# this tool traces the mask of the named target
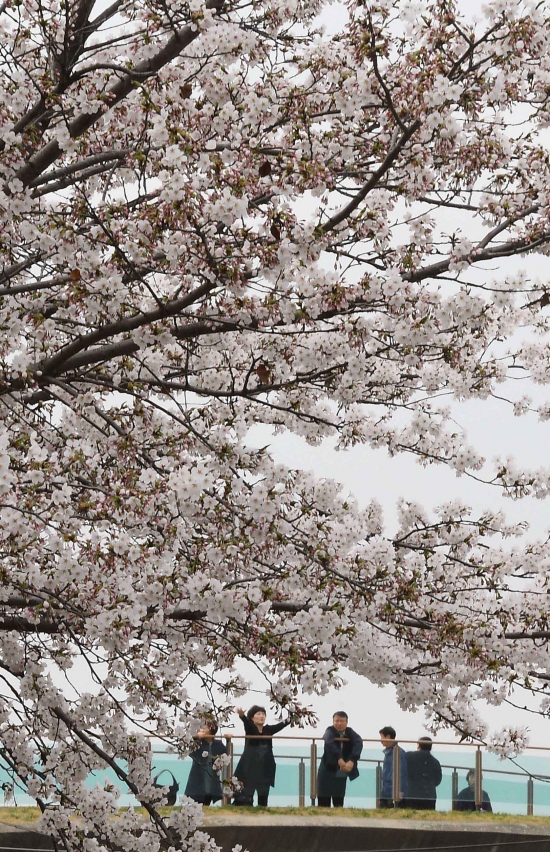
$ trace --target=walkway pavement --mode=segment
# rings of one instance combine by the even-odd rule
[[[256,813],[242,812],[235,808],[235,813],[215,808],[210,808],[204,812],[204,827],[227,826],[271,827],[276,826],[296,827],[301,826],[317,827],[322,826],[336,828],[368,828],[405,830],[477,832],[484,831],[513,834],[550,836],[550,825],[539,824],[526,818],[524,822],[498,822],[484,819],[483,815],[476,816],[472,814],[471,818],[461,821],[439,819],[435,820],[416,818],[369,817],[339,816],[335,810],[325,815],[314,814],[308,815]],[[550,852],[550,848],[544,852]]]

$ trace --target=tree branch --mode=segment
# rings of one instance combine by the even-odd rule
[[[322,227],[323,232],[326,233],[332,230],[352,213],[366,197],[370,191],[376,187],[381,177],[388,171],[395,161],[404,147],[421,125],[421,121],[417,120],[403,133],[401,137],[388,153],[379,168],[373,173],[369,179],[349,203],[336,214],[333,215]]]
[[[135,75],[153,75],[174,59],[198,37],[199,29],[192,25],[188,25],[174,33],[165,45],[151,58],[139,63],[132,69]],[[90,113],[83,113],[67,125],[70,138],[76,139],[88,130],[105,114],[105,110],[111,110],[126,97],[134,89],[134,80],[127,75],[122,79],[117,81],[105,94],[105,106]],[[17,171],[15,176],[27,187],[62,155],[63,151],[57,140],[53,140],[30,158],[26,165]],[[206,0],[206,8],[219,10],[223,7],[225,0]]]
[[[85,732],[59,707],[52,707],[52,713],[65,724],[67,728],[107,765],[111,768],[117,776],[137,798],[149,815],[152,821],[162,832],[169,846],[176,846],[176,837],[172,831],[166,824],[154,806],[148,801],[140,796],[139,788],[131,780],[128,775],[110,755],[106,752]]]

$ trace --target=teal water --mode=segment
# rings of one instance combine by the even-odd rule
[[[518,758],[516,766],[508,760],[500,761],[493,755],[483,754],[483,787],[489,795],[494,811],[509,813],[527,813],[527,787],[528,773],[550,776],[550,757],[528,755]],[[277,763],[276,783],[270,794],[269,804],[275,806],[297,806],[299,801],[299,765],[302,759],[305,772],[305,804],[310,805],[310,755],[308,743],[301,747],[287,745],[281,742],[273,744]],[[382,757],[381,749],[365,748],[359,766],[361,776],[353,782],[348,783],[345,804],[350,807],[371,808],[375,806],[376,767]],[[451,810],[452,780],[453,767],[458,770],[459,790],[466,786],[465,776],[468,769],[473,768],[475,761],[473,750],[468,753],[433,751],[443,766],[443,779],[438,791],[437,810]],[[190,761],[178,759],[175,755],[153,751],[153,776],[163,769],[170,769],[180,785],[179,795],[183,795],[190,767]],[[538,815],[550,815],[550,777],[548,781],[534,780],[534,813]],[[111,770],[90,774],[86,785],[92,787],[107,782],[121,789],[120,805],[136,804],[132,796],[122,792],[122,785]],[[16,793],[14,804],[23,805],[33,804],[32,800],[23,793]],[[7,773],[0,768],[0,784],[9,780]],[[242,745],[235,741],[235,766]],[[159,781],[165,783],[171,782],[166,772]]]

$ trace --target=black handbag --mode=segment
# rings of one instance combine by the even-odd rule
[[[153,784],[155,788],[160,789],[168,785],[161,784],[157,783],[159,778],[164,772],[168,772],[172,778],[172,784],[170,784],[166,797],[168,806],[173,806],[176,804],[177,796],[179,789],[179,784],[171,771],[167,769],[163,769],[153,778]]]

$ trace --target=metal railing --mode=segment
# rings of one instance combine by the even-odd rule
[[[456,808],[459,784],[459,772],[475,769],[474,805],[477,810],[481,809],[483,802],[483,777],[513,779],[524,778],[526,783],[524,805],[524,814],[533,815],[535,807],[535,781],[548,783],[550,792],[550,775],[542,774],[522,768],[513,770],[489,768],[483,765],[483,746],[464,743],[459,746],[455,743],[434,741],[433,745],[436,751],[444,747],[460,748],[461,753],[476,751],[472,755],[474,766],[464,766],[457,763],[441,763],[442,769],[450,772],[452,809]],[[317,798],[317,774],[319,763],[319,743],[323,749],[323,740],[319,737],[279,735],[273,738],[286,744],[300,746],[310,743],[306,753],[298,754],[276,753],[276,760],[284,762],[291,760],[297,762],[297,806],[304,807],[308,798],[311,806],[315,805]],[[374,769],[374,799],[377,807],[380,803],[381,793],[383,759],[368,757],[359,759],[358,764]],[[230,779],[234,776],[235,761],[238,756],[235,749],[235,741],[244,741],[258,738],[234,735],[226,739],[229,757],[229,763],[223,768],[222,779]],[[399,787],[401,751],[397,747],[393,751],[393,800],[395,808],[401,806],[399,802],[400,792]],[[546,751],[550,758],[550,749],[535,747],[526,750],[526,753]],[[378,748],[382,747],[379,740],[363,739],[364,744],[375,744]],[[153,748],[153,754],[162,755],[167,753]],[[417,741],[400,740],[401,743],[412,743],[416,745]],[[224,796],[223,803],[228,804],[230,799]],[[307,776],[309,775],[309,797],[307,788]],[[550,795],[548,805],[543,805],[550,810]],[[516,806],[521,804],[515,801],[510,803]],[[309,761],[309,774],[307,765]]]

